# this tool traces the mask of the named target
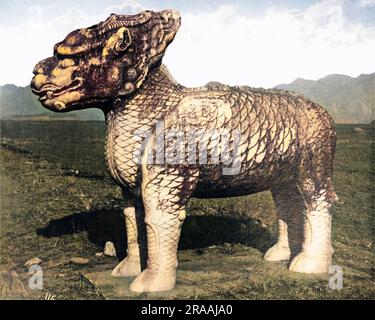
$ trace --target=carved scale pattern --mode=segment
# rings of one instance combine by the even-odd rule
[[[313,207],[317,207],[316,201],[324,192],[330,203],[335,197],[332,186],[331,176],[333,160],[332,156],[335,146],[335,134],[333,121],[323,108],[298,95],[279,90],[240,89],[222,85],[213,89],[205,87],[190,89],[185,88],[176,83],[163,65],[150,73],[143,86],[130,98],[121,101],[107,115],[107,133],[106,154],[107,166],[113,178],[125,188],[138,194],[141,181],[140,165],[134,160],[134,155],[141,146],[141,141],[134,141],[134,135],[137,130],[153,130],[156,120],[164,120],[165,132],[178,128],[187,135],[193,129],[201,130],[205,133],[199,143],[207,141],[208,149],[207,165],[199,165],[199,182],[194,196],[228,196],[253,193],[284,184],[291,180],[300,179],[301,189]],[[211,139],[213,128],[220,134],[227,130],[230,135],[229,149],[233,151],[234,131],[241,132],[240,149],[241,168],[238,174],[231,176],[222,175],[223,164],[214,165],[210,156],[212,149],[223,141]],[[199,164],[199,153],[197,152],[197,160]],[[168,140],[164,148],[168,149]],[[198,143],[195,149],[199,150]]]

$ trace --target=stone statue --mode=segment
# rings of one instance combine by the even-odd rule
[[[192,197],[231,197],[271,190],[277,208],[279,233],[277,243],[267,251],[264,258],[269,261],[291,260],[289,267],[291,271],[307,273],[323,273],[328,271],[332,260],[330,207],[336,198],[333,188],[332,175],[336,136],[333,120],[322,107],[300,95],[280,90],[244,89],[222,85],[194,88],[186,88],[175,81],[161,61],[167,47],[173,40],[180,26],[180,17],[177,11],[166,10],[159,12],[145,11],[136,15],[112,15],[105,21],[91,27],[73,31],[61,42],[55,44],[53,56],[35,65],[32,89],[44,107],[57,112],[63,112],[93,107],[102,109],[105,114],[107,127],[105,157],[109,173],[122,188],[125,200],[124,212],[128,239],[127,256],[111,273],[115,276],[137,276],[129,289],[138,292],[167,291],[175,286],[177,262],[177,248],[187,202]]]

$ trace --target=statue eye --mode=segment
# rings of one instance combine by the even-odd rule
[[[116,51],[121,52],[125,51],[130,45],[131,43],[131,37],[128,29],[124,28],[122,28],[119,30],[123,29],[122,38],[120,42],[116,44]]]

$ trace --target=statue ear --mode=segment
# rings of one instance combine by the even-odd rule
[[[115,34],[114,34],[107,40],[103,49],[102,55],[105,57],[109,54],[112,53],[116,54],[120,54],[123,52],[130,46],[131,42],[131,38],[130,34],[129,29],[125,28],[126,27],[123,27],[119,28]]]

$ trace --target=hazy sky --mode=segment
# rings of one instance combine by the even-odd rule
[[[184,85],[197,86],[212,80],[230,84],[244,84],[254,86],[271,87],[280,83],[288,83],[299,77],[310,79],[317,79],[332,73],[339,73],[356,76],[362,73],[375,73],[375,0],[326,0],[314,1],[310,0],[252,1],[196,0],[188,1],[168,0],[164,1],[148,0],[131,1],[117,0],[100,0],[92,1],[70,0],[20,0],[8,1],[0,0],[0,36],[2,49],[0,55],[0,84],[12,83],[23,86],[28,84],[32,76],[31,72],[36,62],[52,54],[53,45],[64,38],[71,30],[89,26],[107,17],[110,13],[133,14],[145,9],[160,9],[171,8],[178,9],[182,16],[182,25],[174,41],[167,51],[164,61],[176,79]]]

